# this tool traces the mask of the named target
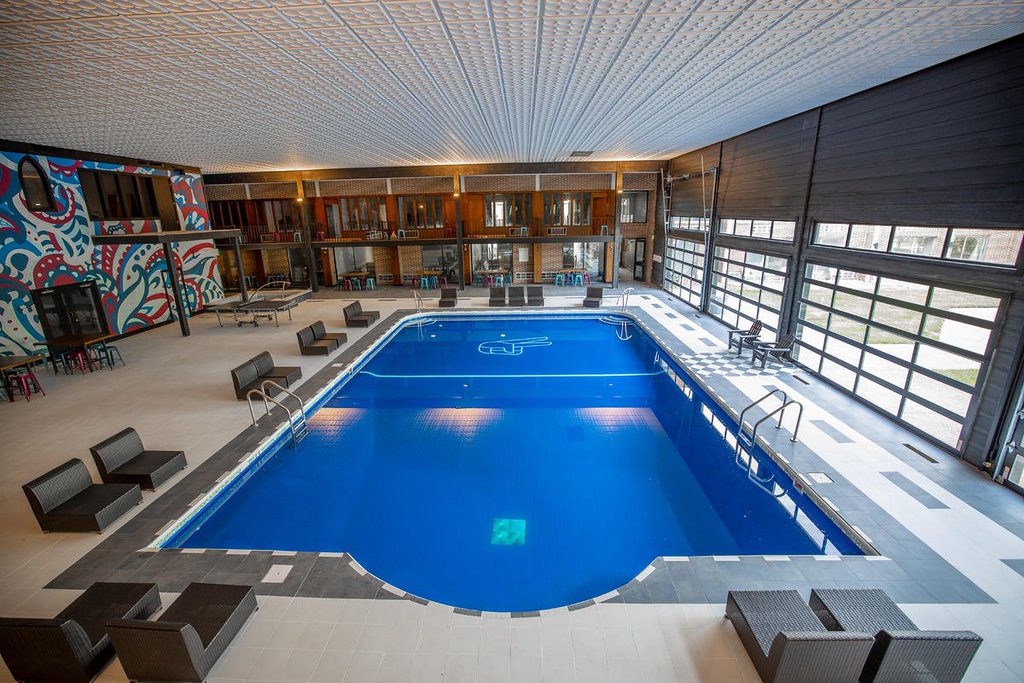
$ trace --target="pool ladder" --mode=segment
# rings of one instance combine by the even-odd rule
[[[628,305],[628,301],[630,294],[635,292],[635,288],[631,287],[628,287],[621,292],[617,298],[614,305],[619,305],[621,301],[620,310],[624,312]]]
[[[307,435],[308,431],[304,403],[297,395],[273,380],[266,380],[260,384],[260,389],[251,389],[247,394],[247,400],[254,428],[258,422],[253,407],[253,395],[263,399],[265,414],[270,415],[270,402],[287,412],[289,428],[294,447]],[[268,385],[295,399],[299,406],[299,411],[295,414],[286,406],[275,398],[266,392]]]
[[[786,492],[774,482],[774,476],[760,478],[752,468],[756,461],[753,454],[753,450],[756,443],[757,431],[762,423],[778,414],[776,429],[781,428],[785,412],[788,407],[795,404],[798,408],[797,421],[791,438],[791,442],[796,442],[802,418],[803,408],[802,403],[794,399],[789,399],[784,390],[777,388],[770,391],[760,398],[746,406],[740,414],[735,457],[736,464],[746,471],[748,479],[771,496],[779,497]],[[744,419],[746,412],[775,394],[781,394],[782,404],[755,422],[748,432]],[[746,456],[746,463],[741,462],[745,447],[750,451]]]

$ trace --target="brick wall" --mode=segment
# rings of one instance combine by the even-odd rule
[[[540,174],[540,191],[575,191],[598,190],[608,190],[613,188],[612,180],[613,175],[609,173],[569,173],[565,174]]]
[[[422,248],[417,246],[400,246],[398,249],[401,266],[401,273],[406,281],[410,280],[413,276],[421,274],[423,270]]]
[[[522,244],[512,244],[512,250],[513,276],[515,284],[532,283],[534,275],[533,270],[533,250],[532,245]],[[521,249],[526,249],[527,259],[521,262],[519,258]]]
[[[493,193],[520,192],[533,192],[536,188],[536,176],[532,174],[518,174],[514,175],[488,175],[464,176],[463,181],[465,192],[489,192]]]
[[[378,283],[392,282],[394,269],[393,266],[392,249],[388,247],[373,247],[373,256],[376,278]]]
[[[267,275],[280,274],[290,277],[290,269],[287,251],[282,249],[275,249],[273,250],[264,250],[259,253],[263,256],[264,270]]]

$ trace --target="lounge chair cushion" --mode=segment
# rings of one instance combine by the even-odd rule
[[[136,483],[145,488],[154,489],[187,465],[186,459],[183,451],[159,451],[153,450],[143,452],[130,461],[106,475],[104,480],[113,483]]]

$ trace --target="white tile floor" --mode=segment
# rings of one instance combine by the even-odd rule
[[[553,610],[537,618],[466,617],[435,605],[422,606],[411,602],[260,597],[260,609],[212,673],[211,681],[729,681],[759,680],[720,605],[638,605],[600,604],[577,611]],[[182,339],[172,324],[118,342],[129,367],[72,377],[42,375],[48,396],[0,406],[3,440],[0,474],[0,615],[51,616],[75,597],[76,591],[49,590],[42,587],[101,540],[96,534],[40,534],[19,486],[70,457],[81,457],[94,472],[88,446],[131,424],[153,448],[183,448],[193,466],[204,460],[250,423],[246,404],[234,400],[228,371],[240,362],[266,348],[281,365],[300,365],[308,378],[328,360],[298,355],[294,331],[313,320],[324,319],[329,330],[340,328],[341,304],[335,299],[300,304],[293,322],[255,328],[218,327],[213,316],[192,319],[193,337]],[[828,456],[829,463],[930,544],[962,572],[1000,602],[993,605],[902,605],[922,628],[968,628],[985,637],[985,643],[968,675],[968,681],[1024,681],[1024,579],[997,560],[1024,557],[1024,543],[882,449],[872,447],[870,434],[861,434],[822,408],[809,406],[809,418],[826,420],[855,441],[840,447],[808,423],[802,439]],[[908,496],[877,472],[899,471],[950,507],[925,513],[903,500]],[[713,335],[702,329],[688,331],[674,324],[666,326],[694,348],[721,351],[699,340]],[[664,301],[631,300],[666,323]],[[758,392],[764,379],[738,377],[734,383],[749,395]],[[115,660],[99,680],[122,681],[126,678]],[[368,303],[385,315],[410,301]],[[582,295],[565,300],[548,295],[548,304],[578,303]],[[461,302],[460,307],[487,305],[484,298]],[[716,327],[707,317],[687,323]],[[10,678],[0,665],[0,681]],[[349,329],[350,340],[361,332]],[[147,504],[157,496],[145,493]]]

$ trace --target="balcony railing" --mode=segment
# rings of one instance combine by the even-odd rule
[[[536,220],[530,225],[499,226],[487,225],[484,220],[466,221],[465,237],[476,238],[557,237],[573,237],[612,236],[615,216],[597,216],[591,218],[590,224],[580,225],[548,225]]]

